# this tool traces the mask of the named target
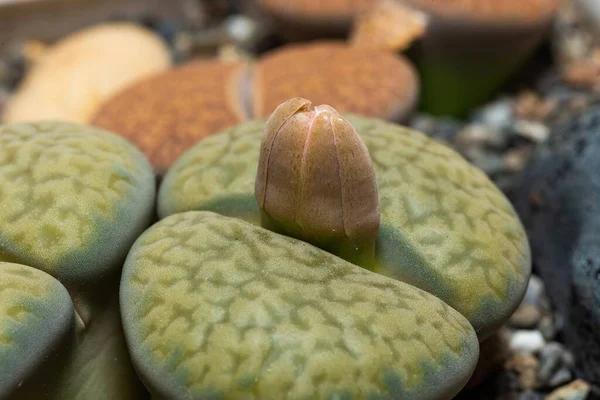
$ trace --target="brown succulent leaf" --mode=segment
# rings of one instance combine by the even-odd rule
[[[415,70],[404,58],[381,50],[355,47],[343,43],[331,41],[287,46],[262,57],[255,68],[254,93],[255,117],[266,117],[281,103],[292,97],[310,98],[315,104],[329,104],[341,113],[350,113],[396,121],[402,120],[415,106],[418,90],[418,84]]]
[[[244,121],[248,118],[244,105],[243,91],[248,69],[247,64],[241,61],[227,62],[216,60],[202,60],[187,63],[181,66],[146,80],[119,93],[105,104],[96,115],[92,123],[121,135],[128,139],[140,148],[158,172],[164,171],[188,148],[203,137]]]

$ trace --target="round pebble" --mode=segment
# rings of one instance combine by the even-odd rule
[[[509,325],[516,328],[525,329],[531,329],[537,326],[541,318],[542,314],[540,310],[535,305],[529,304],[522,304],[514,313],[509,320]]]
[[[474,117],[474,120],[495,129],[500,130],[508,128],[513,118],[513,100],[504,98],[496,101],[478,110]]]
[[[509,344],[510,348],[515,351],[525,353],[532,353],[541,350],[545,344],[545,340],[540,331],[532,330],[518,330],[512,334]]]
[[[542,348],[539,354],[540,366],[538,374],[538,379],[542,385],[547,384],[553,376],[556,371],[562,366],[562,357],[564,350],[563,346],[556,342],[551,342]]]
[[[506,364],[507,369],[514,371],[518,374],[518,378],[519,388],[523,390],[535,389],[538,386],[537,381],[537,376],[539,368],[539,362],[536,357],[530,354],[515,354]]]

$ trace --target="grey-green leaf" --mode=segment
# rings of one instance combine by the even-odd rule
[[[478,357],[478,339],[467,319],[433,295],[401,282],[366,270],[301,241],[274,233],[239,220],[208,212],[186,212],[167,217],[149,229],[136,241],[125,263],[121,286],[121,304],[125,333],[136,369],[154,396],[172,399],[401,399],[452,398],[470,378]]]

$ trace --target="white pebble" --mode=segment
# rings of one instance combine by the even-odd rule
[[[513,333],[510,340],[510,348],[515,351],[525,353],[533,353],[540,350],[545,344],[545,340],[540,331],[534,330],[518,330]]]
[[[511,122],[513,121],[513,102],[507,99],[503,99],[486,106],[481,109],[476,117],[476,119],[496,129],[501,130],[509,127]]]
[[[226,21],[227,31],[232,39],[239,42],[244,42],[248,40],[256,33],[257,27],[255,22],[251,19],[247,17],[243,16],[231,16]]]
[[[523,120],[519,120],[515,122],[514,127],[515,133],[532,141],[538,143],[544,142],[548,139],[550,132],[549,128],[545,125],[541,123],[533,121]]]

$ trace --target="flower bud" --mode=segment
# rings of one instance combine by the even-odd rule
[[[255,192],[261,212],[261,222],[264,227],[311,243],[359,265],[368,266],[373,262],[380,219],[380,215],[375,175],[367,147],[351,124],[328,105],[322,105],[312,108],[310,101],[300,98],[293,98],[278,106],[267,122],[264,131],[255,186]]]

